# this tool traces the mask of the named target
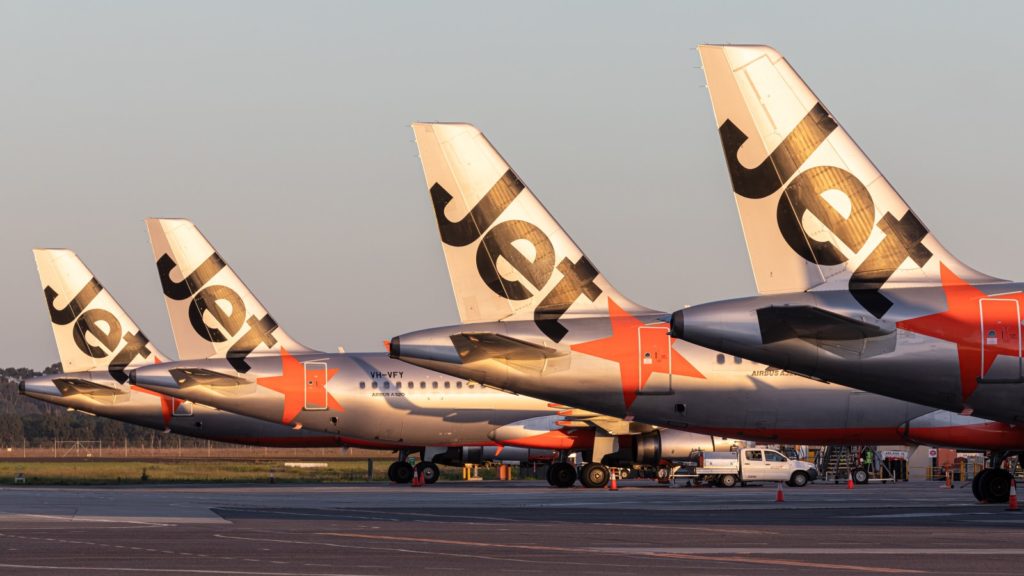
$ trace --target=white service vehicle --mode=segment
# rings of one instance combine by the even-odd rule
[[[790,486],[801,487],[817,478],[818,473],[813,464],[789,458],[776,450],[760,448],[745,448],[738,451],[728,452],[703,452],[699,454],[695,475],[701,483],[716,484],[723,487],[733,487],[737,482],[776,481],[784,481]]]

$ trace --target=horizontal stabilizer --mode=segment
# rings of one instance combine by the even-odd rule
[[[251,382],[243,378],[206,369],[196,368],[178,368],[169,370],[169,372],[176,383],[182,388],[196,386],[221,387],[229,387],[250,384]]]
[[[460,333],[450,337],[461,359],[465,363],[489,359],[501,359],[517,361],[543,360],[566,355],[568,352],[495,333],[479,332],[475,333]]]
[[[810,340],[826,340],[830,341],[859,340],[893,334],[895,327],[889,328],[842,315],[812,306],[771,306],[757,310],[763,344],[767,344],[795,338]]]
[[[119,387],[92,381],[86,379],[69,377],[53,378],[53,383],[60,391],[63,396],[68,396],[79,394],[94,396],[115,396],[127,393],[127,389],[123,389]]]

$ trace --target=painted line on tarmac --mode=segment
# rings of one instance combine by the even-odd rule
[[[794,560],[774,559],[671,552],[651,552],[640,549],[612,549],[583,547],[577,548],[543,545],[491,543],[428,538],[360,534],[356,533],[323,532],[319,535],[397,542],[411,542],[469,547],[493,548],[580,554],[578,553],[621,554],[650,558],[672,558],[720,562],[766,565],[773,565],[864,572],[876,574],[918,574],[924,572],[919,570],[890,568],[871,566],[798,561]]]
[[[708,555],[731,554],[768,555],[812,555],[816,556],[877,555],[982,555],[1024,556],[1024,549],[1002,548],[972,548],[966,549],[946,548],[871,548],[793,547],[789,548],[777,547],[705,547],[641,548],[616,547],[598,549],[626,553],[641,551],[656,554],[697,554]]]
[[[0,568],[65,572],[72,571],[90,571],[106,573],[155,573],[178,574],[200,574],[254,576],[362,576],[357,574],[348,573],[300,572],[271,572],[241,571],[206,569],[185,569],[142,567],[137,568],[129,567],[70,566],[20,564],[0,563]]]
[[[466,559],[494,561],[510,563],[554,565],[569,565],[578,568],[588,563],[576,560],[570,561],[561,561],[548,558],[539,559],[533,558],[521,558],[501,556],[491,556],[476,554],[445,552],[434,550],[416,550],[391,546],[381,547],[368,546],[364,544],[354,545],[349,545],[311,540],[286,540],[278,538],[260,538],[215,534],[214,537],[231,540],[292,544],[308,547],[312,545],[344,549],[371,550],[383,551],[390,554],[397,553],[404,553],[461,558]],[[635,565],[629,564],[618,565],[601,562],[599,566],[606,567],[635,568]]]

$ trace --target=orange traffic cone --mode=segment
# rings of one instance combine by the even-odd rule
[[[421,486],[421,478],[419,472],[419,470],[414,468],[414,473],[411,484],[413,487],[417,487]]]
[[[952,477],[952,472],[948,470],[946,472],[946,482],[945,487],[951,489],[953,488]]]
[[[848,479],[847,488],[850,490],[854,489],[854,481],[851,472],[851,474]]]
[[[1015,480],[1016,479],[1012,478],[1011,479],[1009,498],[1009,507],[1005,510],[1010,511],[1020,511],[1018,503]]]
[[[776,503],[780,503],[784,502],[784,498],[783,487],[782,482],[778,482],[777,484]]]
[[[618,491],[617,480],[617,474],[614,468],[611,471],[611,476],[610,481],[608,485],[608,490],[613,491]]]

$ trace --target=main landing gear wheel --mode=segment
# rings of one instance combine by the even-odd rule
[[[980,502],[986,501],[981,492],[981,482],[983,482],[983,478],[992,470],[987,468],[977,473],[972,481],[972,492],[975,498]]]
[[[432,462],[421,462],[416,465],[416,469],[425,484],[433,484],[438,481],[440,474],[438,466]]]
[[[601,464],[595,463],[589,463],[583,466],[579,479],[580,483],[585,487],[590,488],[603,488],[609,483],[610,475],[608,468]]]
[[[857,468],[852,471],[852,476],[855,484],[867,484],[869,479],[867,471],[862,468]]]
[[[389,466],[388,473],[388,478],[393,482],[400,484],[406,484],[411,482],[413,477],[414,471],[412,466],[408,463],[404,461],[396,461]]]
[[[572,486],[575,482],[577,478],[576,468],[572,465],[564,462],[557,462],[550,466],[547,474],[548,482],[553,486],[561,488],[567,488]]]
[[[1007,470],[1001,469],[986,469],[979,481],[978,485],[982,500],[991,503],[1004,503],[1009,500],[1009,496],[1011,480],[1011,475]]]

